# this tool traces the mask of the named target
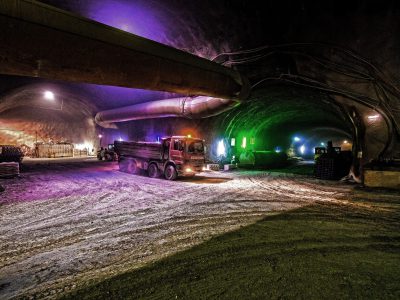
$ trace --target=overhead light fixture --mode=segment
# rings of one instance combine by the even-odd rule
[[[380,117],[377,113],[377,115],[371,115],[367,117],[368,119],[369,120],[373,121],[378,119]]]
[[[45,91],[44,94],[44,98],[47,100],[51,100],[52,102],[55,98],[54,93],[50,91]]]
[[[302,139],[300,137],[296,136],[292,139],[296,142],[298,142]]]

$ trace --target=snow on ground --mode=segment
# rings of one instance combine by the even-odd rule
[[[93,159],[61,160],[51,164],[42,161],[38,164],[28,163],[20,179],[0,179],[0,184],[6,187],[6,191],[0,194],[0,299],[34,295],[40,298],[53,298],[72,289],[137,267],[200,243],[212,237],[253,223],[269,214],[300,207],[318,201],[342,201],[352,188],[344,185],[319,181],[311,178],[256,171],[208,172],[191,179],[181,179],[174,182],[118,172],[117,163],[99,162]]]

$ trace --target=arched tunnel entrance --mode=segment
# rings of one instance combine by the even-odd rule
[[[334,146],[340,147],[344,150],[351,150],[354,130],[350,121],[337,104],[324,93],[317,91],[285,85],[276,85],[255,90],[249,100],[235,109],[228,112],[219,118],[217,131],[222,131],[221,135],[229,139],[228,146],[234,138],[235,147],[231,147],[238,159],[245,150],[285,152],[291,157],[297,156],[314,160],[314,151],[316,147],[326,147],[328,141],[332,141]]]
[[[79,148],[86,148],[93,152],[93,149],[98,146],[97,142],[96,125],[93,119],[93,115],[95,111],[95,106],[81,93],[77,93],[65,87],[52,83],[39,84],[28,84],[3,94],[0,106],[0,144],[22,145],[28,156],[33,155],[32,152],[35,144],[48,143],[73,143]]]

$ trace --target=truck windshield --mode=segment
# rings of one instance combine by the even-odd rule
[[[190,141],[192,142],[188,142],[188,153],[202,153],[204,152],[204,148],[203,143],[202,141]]]

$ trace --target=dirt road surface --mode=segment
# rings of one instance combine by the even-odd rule
[[[335,182],[320,181],[313,178],[257,171],[206,172],[192,179],[182,179],[174,182],[118,172],[117,163],[101,162],[90,160],[68,161],[50,164],[45,163],[26,166],[21,178],[9,179],[0,179],[0,184],[7,188],[0,196],[0,299],[9,299],[21,297],[55,298],[71,290],[146,264],[200,243],[214,236],[251,224],[268,215],[310,204],[316,201],[331,202],[344,201],[354,187]]]

